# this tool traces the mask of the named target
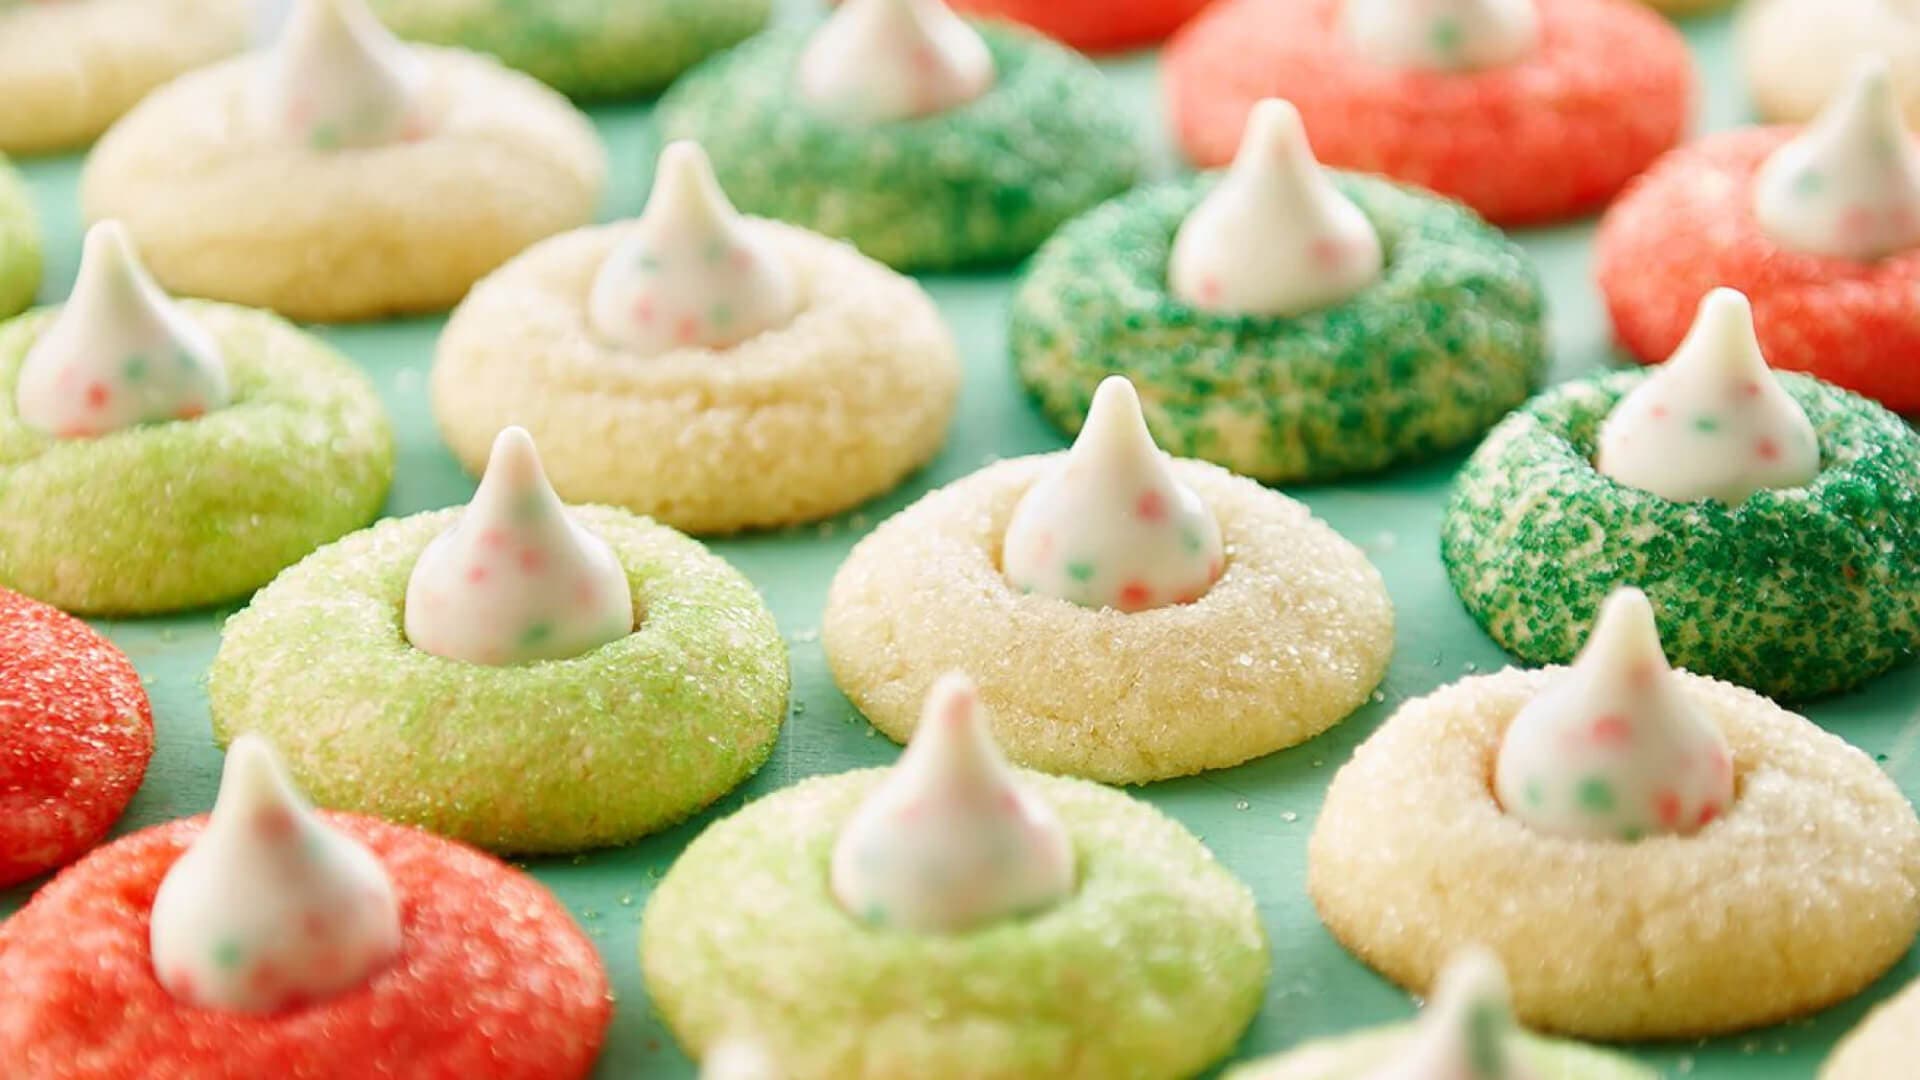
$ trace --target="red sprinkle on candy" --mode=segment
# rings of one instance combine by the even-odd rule
[[[1632,739],[1632,726],[1624,717],[1610,714],[1599,717],[1593,721],[1589,734],[1592,741],[1603,746],[1620,747],[1627,745]]]
[[[1150,588],[1142,582],[1135,581],[1124,584],[1118,595],[1119,606],[1122,611],[1131,612],[1142,610],[1149,606],[1152,594]]]
[[[1167,506],[1165,497],[1157,491],[1149,491],[1142,494],[1138,499],[1135,507],[1137,516],[1148,522],[1161,522],[1167,518]]]

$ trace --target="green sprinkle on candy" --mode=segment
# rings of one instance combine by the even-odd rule
[[[1606,813],[1614,809],[1616,801],[1613,790],[1608,782],[1603,778],[1596,776],[1583,780],[1578,787],[1577,796],[1578,803],[1583,809],[1596,813]]]
[[[512,512],[515,519],[523,523],[539,520],[542,516],[544,503],[538,492],[530,491],[515,498]]]
[[[143,354],[135,354],[128,357],[123,364],[122,372],[125,379],[130,382],[138,382],[144,379],[148,371],[148,360]]]
[[[551,625],[547,623],[542,622],[530,625],[520,636],[519,645],[524,648],[540,645],[551,637],[553,632]]]
[[[1710,435],[1719,432],[1720,422],[1716,417],[1705,413],[1695,417],[1692,423],[1695,430],[1701,433]]]
[[[212,954],[213,963],[220,968],[230,970],[238,966],[244,954],[244,950],[237,942],[230,940],[219,942],[215,947]]]
[[[1540,807],[1544,802],[1544,790],[1542,784],[1537,780],[1532,780],[1527,782],[1524,788],[1524,797],[1529,806]]]
[[[1430,35],[1430,43],[1435,50],[1444,55],[1451,55],[1457,52],[1462,44],[1464,35],[1458,21],[1451,18],[1443,18],[1435,21],[1432,25]]]
[[[1095,569],[1092,563],[1082,561],[1080,562],[1069,562],[1066,566],[1066,572],[1073,581],[1084,584],[1091,580]]]

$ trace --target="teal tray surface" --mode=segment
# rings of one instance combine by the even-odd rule
[[[1406,995],[1351,958],[1320,925],[1304,890],[1306,847],[1328,780],[1354,749],[1400,703],[1460,677],[1510,663],[1466,615],[1446,583],[1437,552],[1439,521],[1451,479],[1464,454],[1371,478],[1289,491],[1367,552],[1386,577],[1398,613],[1397,654],[1376,702],[1313,742],[1244,766],[1135,791],[1195,831],[1255,892],[1274,950],[1274,973],[1261,1013],[1241,1043],[1235,1060],[1288,1048],[1304,1039],[1403,1018],[1413,1009]],[[927,277],[925,284],[958,334],[967,368],[960,409],[943,454],[904,487],[855,512],[825,523],[711,544],[759,586],[790,644],[794,679],[793,710],[772,759],[754,779],[701,817],[627,848],[524,864],[563,900],[601,951],[616,991],[616,1012],[597,1077],[679,1080],[695,1073],[649,1005],[636,958],[637,928],[649,891],[699,829],[749,801],[812,775],[888,763],[898,750],[866,724],[832,683],[819,642],[820,616],[830,578],[857,538],[920,495],[994,459],[1059,448],[1064,443],[1019,391],[1004,351],[1012,275]],[[166,618],[98,623],[130,656],[148,684],[160,736],[149,774],[115,834],[209,809],[222,759],[211,740],[204,681],[228,608]],[[400,438],[398,473],[385,513],[396,516],[465,502],[475,486],[436,436],[425,385],[440,318],[319,329],[374,377]],[[1870,1006],[1920,974],[1920,959],[1912,953],[1867,994],[1807,1020],[1724,1039],[1629,1048],[1670,1075],[1709,1078],[1808,1078],[1834,1043]],[[1550,290],[1556,380],[1617,363],[1590,269],[1591,222],[1516,234],[1543,269]],[[1920,667],[1907,667],[1849,696],[1818,703],[1805,713],[1879,759],[1910,797],[1920,797]],[[63,297],[75,272],[81,228],[76,202],[79,156],[21,161],[46,231],[50,266],[42,302]],[[614,164],[605,220],[639,212],[657,146],[647,105],[593,109]],[[1682,24],[1697,54],[1702,82],[1701,131],[1745,123],[1751,115],[1732,63],[1731,18],[1718,14]],[[1104,64],[1166,172],[1173,170],[1154,59],[1140,54]],[[12,913],[30,894],[32,885],[0,893],[0,913]]]

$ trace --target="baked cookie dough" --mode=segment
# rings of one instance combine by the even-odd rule
[[[876,927],[846,913],[830,890],[828,868],[837,834],[888,772],[865,770],[809,780],[760,800],[706,830],[686,850],[652,894],[641,926],[641,961],[650,996],[684,1048],[695,1056],[746,1032],[795,1080],[1087,1078],[1149,1080],[1190,1076],[1228,1052],[1258,1008],[1270,963],[1253,898],[1192,835],[1151,807],[1094,784],[1021,773],[1022,785],[1051,804],[1070,836],[1079,875],[1074,893],[1045,911],[949,935]]]
[[[1143,47],[1161,41],[1206,6],[1212,0],[952,0],[955,9],[980,16],[1004,18],[1023,23],[1077,49],[1092,52],[1107,52]]]
[[[1502,810],[1491,784],[1507,724],[1563,670],[1509,670],[1460,682],[1406,704],[1360,747],[1331,784],[1309,847],[1308,889],[1328,929],[1361,959],[1401,985],[1422,992],[1448,955],[1471,942],[1489,946],[1508,966],[1517,1016],[1538,1029],[1608,1040],[1691,1038],[1761,1026],[1814,1011],[1858,993],[1905,954],[1920,924],[1920,822],[1900,790],[1866,755],[1750,691],[1684,672],[1674,673],[1684,698],[1713,721],[1731,748],[1735,800],[1723,813],[1696,832],[1622,842],[1551,836]],[[1558,607],[1549,593],[1535,602]]]
[[[246,0],[70,0],[51,3],[0,3],[0,100],[8,104],[0,113],[0,153],[34,153],[65,149],[91,141],[150,91],[185,72],[239,52],[247,46],[250,8]]]
[[[1749,0],[1739,11],[1736,42],[1739,59],[1754,106],[1762,117],[1777,122],[1801,122],[1811,119],[1841,90],[1858,61],[1877,54],[1889,61],[1910,123],[1920,122],[1920,22],[1907,4],[1885,0]]]
[[[852,241],[864,254],[896,268],[929,271],[1011,262],[1028,254],[1069,217],[1131,186],[1142,164],[1131,123],[1097,70],[1087,60],[1035,34],[1004,24],[984,23],[975,27],[990,51],[997,81],[975,100],[944,112],[896,122],[865,123],[843,120],[796,99],[796,71],[810,35],[806,28],[772,30],[703,65],[673,86],[661,101],[657,119],[664,138],[697,140],[711,155],[722,185],[742,210]]]
[[[1033,260],[1014,298],[1008,344],[1018,376],[1052,422],[1077,432],[1101,378],[1123,373],[1137,385],[1155,439],[1171,453],[1210,460],[1267,483],[1330,478],[1424,458],[1471,439],[1528,396],[1543,377],[1547,361],[1543,291],[1536,271],[1520,249],[1461,206],[1377,178],[1335,173],[1335,183],[1375,227],[1386,256],[1382,276],[1345,301],[1294,317],[1225,314],[1200,310],[1171,294],[1167,271],[1177,230],[1216,181],[1199,177],[1129,193],[1075,220],[1050,239]]]
[[[171,291],[269,308],[301,321],[342,321],[447,309],[476,281],[539,238],[591,220],[606,172],[604,152],[586,118],[555,92],[484,57],[455,50],[388,45],[395,63],[411,64],[419,78],[402,133],[389,141],[353,143],[344,129],[317,123],[307,137],[295,137],[259,117],[263,67],[283,62],[273,50],[227,61],[183,77],[147,97],[109,132],[90,155],[81,181],[81,202],[88,220],[119,218],[136,238],[156,278]],[[321,6],[346,0],[303,0]]]
[[[997,463],[922,498],[861,540],[833,579],[822,624],[823,647],[837,684],[880,731],[899,742],[911,735],[929,687],[949,669],[974,677],[998,739],[1013,761],[1031,768],[1115,783],[1140,783],[1234,765],[1310,739],[1363,705],[1385,672],[1393,641],[1393,609],[1377,572],[1359,551],[1293,500],[1205,463],[1175,459],[1173,473],[1197,494],[1216,519],[1227,555],[1223,573],[1194,601],[1126,613],[1015,589],[1003,571],[1003,540],[1020,498],[1064,455],[1044,455]]]
[[[163,879],[205,828],[204,817],[173,822],[131,834],[91,854],[47,886],[0,928],[0,1057],[28,1077],[133,1080],[158,1076],[293,1076],[323,1078],[382,1076],[483,1076],[514,1080],[586,1077],[602,1043],[612,1008],[606,977],[592,945],[559,902],[532,878],[478,852],[428,833],[353,815],[323,814],[324,824],[370,848],[390,877],[401,911],[401,952],[356,988],[291,1010],[244,1012],[185,1004],[156,978],[148,918]]]
[[[1909,538],[1920,534],[1920,499],[1910,479],[1920,473],[1920,439],[1896,416],[1862,398],[1801,375],[1781,373],[1778,380],[1811,421],[1820,445],[1821,472],[1809,486],[1756,492],[1742,503],[1678,502],[1610,480],[1593,467],[1599,427],[1618,401],[1649,376],[1642,372],[1623,372],[1561,384],[1540,395],[1495,428],[1460,473],[1441,527],[1441,552],[1451,582],[1469,611],[1504,649],[1530,664],[1559,663],[1572,658],[1603,597],[1619,584],[1638,584],[1656,603],[1663,640],[1674,663],[1784,699],[1803,699],[1844,690],[1907,660],[1920,645],[1920,550]]]
[[[1916,981],[1892,998],[1882,1003],[1842,1039],[1824,1065],[1820,1074],[1821,1080],[1894,1080],[1912,1068],[1916,1053],[1920,1053],[1920,981]]]
[[[151,709],[137,670],[113,644],[77,619],[18,594],[0,588],[0,742],[7,750],[0,758],[0,889],[69,862],[97,842],[122,812],[144,776],[154,739]]]
[[[371,382],[331,347],[266,312],[207,302],[180,301],[181,308],[219,343],[231,389],[230,403],[194,419],[144,424],[92,438],[57,438],[28,426],[17,413],[16,388],[27,353],[56,317],[55,309],[37,310],[0,325],[0,584],[78,614],[133,615],[177,610],[241,598],[319,546],[367,523],[378,513],[394,474],[394,440]]]
[[[1201,167],[1229,160],[1251,107],[1262,98],[1281,97],[1298,106],[1319,157],[1331,166],[1384,175],[1458,199],[1502,226],[1550,222],[1597,210],[1686,132],[1694,94],[1691,60],[1684,39],[1666,20],[1638,5],[1609,0],[1537,0],[1537,39],[1502,61],[1464,70],[1407,69],[1370,59],[1342,25],[1348,0],[1222,0],[1183,28],[1163,57],[1169,109],[1180,146]],[[1456,49],[1463,40],[1457,24],[1428,36],[1439,52]],[[1413,26],[1404,5],[1387,5],[1395,26]]]
[[[17,314],[32,303],[40,283],[42,271],[42,247],[38,224],[28,192],[21,178],[4,157],[0,155],[0,319]]]
[[[420,553],[463,512],[441,511],[388,520],[322,549],[286,572],[228,621],[207,682],[213,730],[221,744],[247,731],[270,737],[299,784],[323,805],[375,814],[501,852],[563,852],[627,842],[684,819],[745,780],[768,758],[785,715],[789,680],[784,645],[762,601],[739,573],[679,533],[611,507],[571,507],[574,519],[612,547],[631,584],[635,631],[575,657],[517,666],[489,666],[444,658],[411,645],[403,625],[403,602]]]
[[[939,451],[955,408],[961,371],[952,334],[922,288],[844,245],[773,221],[748,221],[747,230],[769,246],[793,276],[798,306],[791,320],[723,350],[687,346],[647,357],[602,339],[589,323],[589,297],[600,267],[637,225],[631,222],[578,230],[538,244],[481,282],[456,311],[441,336],[430,380],[434,413],[444,439],[470,470],[478,471],[497,432],[510,424],[528,428],[539,444],[554,485],[569,501],[615,503],[692,533],[713,534],[812,520],[850,508],[893,487]]]

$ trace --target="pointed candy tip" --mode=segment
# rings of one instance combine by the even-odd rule
[[[491,472],[497,468],[510,469],[530,464],[539,465],[538,452],[530,433],[521,426],[512,425],[499,430],[490,450],[486,471]]]
[[[1288,100],[1279,98],[1265,98],[1256,103],[1251,112],[1243,136],[1243,149],[1291,150],[1305,145],[1307,141],[1303,120],[1296,106]]]
[[[1756,366],[1765,367],[1764,355],[1758,340],[1751,303],[1744,293],[1728,287],[1716,287],[1702,299],[1688,333],[1669,359],[1693,357],[1700,361],[1717,361],[1719,365],[1743,369]]]
[[[971,721],[977,709],[978,693],[974,682],[965,674],[956,671],[943,674],[930,689],[924,705],[924,714],[928,721],[944,719],[953,725]]]
[[[1075,442],[1076,447],[1086,443],[1101,445],[1138,445],[1158,449],[1146,424],[1140,399],[1134,385],[1125,376],[1113,375],[1106,378],[1099,384],[1090,403],[1086,420]]]
[[[245,733],[235,738],[228,748],[222,772],[214,813],[218,817],[223,806],[231,808],[263,803],[292,803],[299,798],[269,741],[257,735]]]
[[[1657,646],[1659,640],[1656,616],[1650,600],[1642,590],[1633,586],[1622,586],[1610,593],[1602,603],[1589,633],[1589,640],[1621,632],[1632,632],[1636,637],[1651,638]]]
[[[1508,979],[1500,959],[1491,949],[1476,943],[1460,949],[1447,962],[1437,977],[1430,1000],[1435,1003],[1467,1002],[1494,999],[1505,1005],[1509,998]]]
[[[1848,96],[1863,98],[1884,97],[1887,101],[1892,102],[1890,66],[1885,55],[1877,52],[1860,57],[1849,76]]]

